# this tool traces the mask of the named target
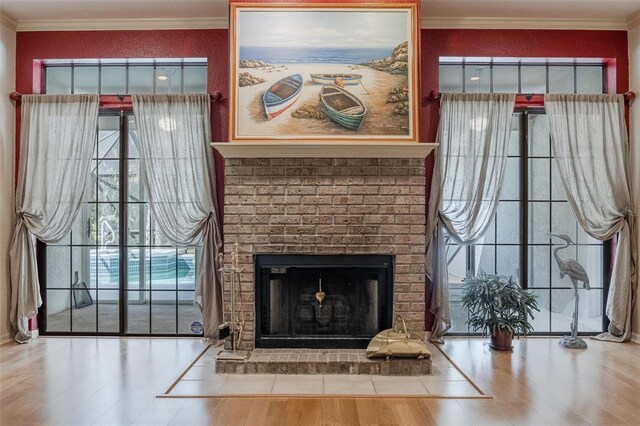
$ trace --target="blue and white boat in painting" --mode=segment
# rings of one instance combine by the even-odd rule
[[[295,103],[301,94],[303,79],[300,74],[293,74],[278,81],[263,93],[263,100],[265,112],[269,121],[281,114]]]

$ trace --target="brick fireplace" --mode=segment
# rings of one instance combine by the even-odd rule
[[[239,243],[240,265],[245,271],[239,276],[243,294],[245,333],[239,349],[253,349],[255,345],[255,322],[256,314],[254,264],[254,254],[296,254],[341,255],[378,254],[394,256],[392,315],[402,314],[411,330],[421,333],[424,329],[425,293],[424,263],[425,259],[425,183],[424,160],[420,158],[228,158],[225,162],[225,182],[224,231],[226,262],[230,262],[229,254],[233,249],[235,243]],[[230,288],[225,284],[225,319],[229,320]]]

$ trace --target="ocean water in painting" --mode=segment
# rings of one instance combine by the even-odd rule
[[[372,60],[386,57],[391,54],[394,48],[330,48],[282,47],[251,47],[241,46],[239,52],[240,60],[258,60],[266,62],[270,64],[300,64],[317,63],[340,64],[361,64]]]

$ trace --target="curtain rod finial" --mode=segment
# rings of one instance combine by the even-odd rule
[[[624,99],[628,102],[630,103],[631,102],[635,99],[636,95],[635,92],[631,91],[627,91],[629,92],[624,93]]]
[[[428,100],[431,101],[436,101],[440,99],[441,95],[439,91],[434,89],[430,91],[428,95]]]
[[[224,101],[224,95],[219,91],[215,91],[211,94],[211,98],[213,102],[221,102],[223,99]]]
[[[12,101],[16,101],[16,102],[21,100],[22,94],[16,91],[12,91],[9,96]]]

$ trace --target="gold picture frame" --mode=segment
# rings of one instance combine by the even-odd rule
[[[276,4],[240,2],[230,4],[230,142],[291,141],[333,142],[340,141],[381,142],[418,142],[419,72],[419,41],[418,6],[413,3],[296,3]]]

